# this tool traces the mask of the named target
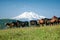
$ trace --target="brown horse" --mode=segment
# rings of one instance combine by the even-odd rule
[[[58,22],[58,18],[55,16],[53,16],[50,21],[51,25],[59,23]]]
[[[45,22],[45,20],[43,19],[41,19],[37,21],[39,25],[40,25],[44,26]]]

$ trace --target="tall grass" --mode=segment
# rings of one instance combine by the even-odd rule
[[[0,40],[60,40],[60,25],[56,25],[54,26],[50,26],[38,27],[31,27],[19,28],[14,28],[8,29],[0,30]]]

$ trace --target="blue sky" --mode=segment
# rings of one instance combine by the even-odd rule
[[[9,18],[14,17],[24,12],[25,12],[29,11],[34,12],[42,16],[49,17],[47,18],[54,16],[54,15],[60,17],[60,0],[0,0],[0,18]]]

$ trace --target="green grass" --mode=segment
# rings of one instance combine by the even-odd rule
[[[54,26],[50,26],[38,27],[32,27],[20,28],[14,28],[8,29],[0,30],[0,40],[60,40],[60,25],[56,25]]]

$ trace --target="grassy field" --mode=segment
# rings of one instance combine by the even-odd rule
[[[38,27],[31,27],[19,28],[14,28],[8,29],[0,30],[0,40],[60,40],[60,25],[56,25],[54,26],[50,26]]]

